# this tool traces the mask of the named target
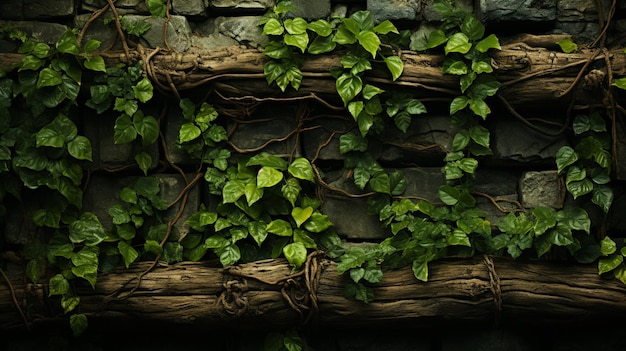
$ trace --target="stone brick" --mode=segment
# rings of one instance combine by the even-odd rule
[[[23,13],[24,0],[4,0],[0,2],[0,19],[13,20],[24,20]]]
[[[23,11],[25,19],[45,19],[63,17],[68,17],[74,14],[74,0],[56,0],[52,1],[48,0],[23,0]]]
[[[485,212],[486,218],[493,226],[505,216],[511,211],[519,209],[518,203],[519,203],[518,185],[520,176],[519,172],[513,171],[494,169],[487,169],[480,166],[475,175],[474,196],[476,200],[476,206]]]
[[[336,117],[317,117],[313,119],[305,125],[306,130],[301,135],[305,158],[306,157],[311,160],[316,157],[320,160],[343,160],[345,156],[340,153],[340,136],[349,131],[358,133],[354,121],[352,117],[340,116]],[[333,136],[333,131],[336,134]]]
[[[476,11],[479,17],[483,20],[490,22],[514,22],[522,21],[543,22],[556,20],[557,0],[482,0],[477,2]]]
[[[541,134],[531,129],[518,120],[504,116],[498,116],[498,118],[492,118],[488,121],[491,138],[491,145],[494,155],[489,157],[491,161],[510,162],[521,164],[532,164],[539,166],[553,167],[555,164],[555,157],[558,150],[563,146],[569,144],[564,135],[552,136]],[[563,120],[547,119],[557,123],[563,123]]]
[[[244,11],[246,12],[251,11],[262,13],[269,9],[273,7],[275,3],[274,0],[209,0],[208,4],[210,8],[215,9],[219,11],[225,11],[230,12],[232,11],[240,13]]]
[[[368,214],[368,209],[367,198],[350,197],[332,190],[324,190],[322,197],[323,198],[321,210],[334,225],[336,231],[342,238],[364,240],[381,239],[389,236],[390,232],[382,226],[377,216]],[[331,180],[325,180],[331,187],[340,189],[350,194],[358,194],[362,193],[354,184],[352,179],[346,179],[339,171],[326,173],[326,178]]]
[[[316,19],[325,18],[330,15],[331,7],[330,0],[317,0],[313,1],[307,0],[292,0],[292,3],[295,9],[293,13],[294,16],[301,17],[310,20]]]
[[[179,134],[180,128],[184,122],[183,116],[181,110],[178,108],[171,108],[168,112],[167,118],[165,119],[164,134],[169,160],[173,163],[181,167],[197,165],[200,161],[192,159],[185,151],[181,149],[177,142]]]
[[[301,156],[301,150],[298,144],[296,144],[296,132],[297,124],[295,116],[296,111],[287,105],[279,110],[275,109],[267,109],[256,111],[250,119],[236,121],[229,119],[228,130],[234,130],[228,139],[236,147],[236,151],[242,151],[248,153],[265,151],[280,156]]]
[[[196,24],[193,29],[200,35],[192,37],[193,45],[208,50],[223,47],[242,45],[253,48],[260,48],[267,43],[268,38],[262,34],[262,28],[258,25],[262,17],[256,16],[248,16],[226,17],[221,16]]]
[[[64,25],[56,23],[51,23],[31,21],[5,21],[4,23],[15,29],[26,33],[29,38],[33,38],[34,40],[46,43],[53,46],[59,38],[68,30],[68,27]]]
[[[371,13],[375,23],[379,23],[385,20],[415,20],[420,12],[421,10],[421,1],[415,0],[367,0],[367,8]]]
[[[102,49],[110,47],[113,49],[122,49],[121,41],[117,40],[118,34],[114,21],[106,24],[101,20],[97,20],[90,23],[84,34],[83,42],[90,40],[97,40],[101,43],[100,48]],[[84,27],[91,16],[91,14],[81,14],[74,17],[74,26],[80,30]],[[108,18],[112,18],[112,13],[110,10],[104,13],[102,17]]]
[[[388,128],[384,131],[380,138],[383,142],[379,159],[384,162],[399,162],[405,164],[409,163],[419,165],[424,165],[443,162],[447,150],[451,150],[452,140],[458,129],[451,127],[451,120],[449,116],[416,116],[405,133],[394,127]]]
[[[563,195],[565,190],[561,184],[557,171],[529,171],[523,173],[520,179],[520,195],[522,205],[527,208],[541,207],[543,206],[558,209],[562,208]]]
[[[175,51],[184,52],[191,46],[191,28],[186,17],[175,15],[170,17],[167,29],[167,42]],[[167,47],[163,36],[166,18],[147,16],[127,15],[126,19],[131,23],[138,21],[144,21],[151,24],[151,28],[140,36],[146,46],[153,48],[159,47],[163,48]]]
[[[146,0],[116,0],[115,3],[116,11],[117,9],[119,15],[134,14],[138,15],[141,14],[146,15],[150,13],[147,4]],[[108,4],[107,0],[81,0],[80,3],[81,9],[87,11],[95,11],[102,8]],[[108,16],[104,18],[112,18],[112,16]]]
[[[172,0],[172,13],[177,15],[192,16],[207,16],[206,10],[207,6],[205,0]]]
[[[577,22],[581,21],[598,22],[598,16],[597,1],[579,0],[559,0],[557,6],[557,20],[564,22]],[[611,0],[601,0],[604,19],[606,17],[611,6]]]

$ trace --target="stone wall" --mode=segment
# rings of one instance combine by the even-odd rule
[[[555,154],[560,147],[569,143],[567,133],[539,133],[502,108],[495,108],[487,123],[491,132],[494,155],[487,158],[476,177],[476,191],[502,200],[501,207],[517,202],[526,207],[549,206],[557,209],[574,200],[569,196],[563,199],[564,190],[555,169]],[[151,17],[144,0],[116,0],[117,12],[130,21],[148,21],[152,28],[134,41],[150,48],[169,46],[179,52],[210,51],[233,46],[261,48],[267,41],[257,24],[264,13],[273,6],[273,0],[172,0],[170,19]],[[530,332],[487,327],[480,331],[458,332],[420,330],[391,335],[387,332],[366,335],[357,332],[310,338],[310,350],[572,350],[593,349],[618,350],[623,340],[601,339],[590,333],[573,337],[546,335],[548,342],[538,343]],[[246,122],[233,127],[230,139],[238,149],[257,150],[269,140],[281,140],[270,144],[262,150],[282,155],[293,154],[315,159],[325,167],[325,181],[330,185],[353,193],[358,191],[339,171],[343,156],[338,152],[338,136],[331,135],[333,131],[345,131],[355,127],[349,114],[328,117],[323,109],[312,110],[305,123],[306,130],[299,137],[289,136],[299,122],[294,119],[298,103],[281,103],[279,110],[270,103],[264,103],[245,116]],[[580,45],[593,42],[602,31],[601,25],[613,7],[611,0],[460,0],[457,5],[473,11],[485,22],[489,31],[505,39],[521,33],[541,34],[568,33]],[[449,117],[443,111],[422,117],[405,133],[389,131],[376,145],[374,154],[378,161],[390,169],[402,168],[407,178],[407,195],[438,201],[436,190],[444,181],[441,169],[445,149],[450,147],[454,133]],[[67,27],[82,28],[93,13],[108,3],[104,0],[4,0],[0,4],[0,20],[44,42],[54,43]],[[376,21],[390,19],[402,29],[411,29],[414,40],[440,20],[430,0],[292,0],[297,9],[295,15],[310,19],[325,18],[334,14],[348,14],[359,9],[369,9]],[[367,214],[367,200],[336,196],[324,197],[323,212],[327,214],[341,236],[348,241],[378,240],[386,236],[377,219]],[[114,115],[84,119],[83,133],[92,140],[94,151],[93,168],[107,170],[134,164],[134,145],[114,145],[113,140]],[[104,172],[93,175],[85,195],[85,210],[105,214],[115,200],[111,195],[133,180],[132,175],[111,177]],[[615,200],[605,226],[610,233],[626,234],[626,220],[622,214],[626,211],[624,135],[618,136],[618,163]],[[91,24],[84,38],[100,40],[103,48],[121,48],[115,27],[103,20],[113,18],[109,9],[99,20]],[[171,108],[163,129],[174,162],[191,172],[195,165],[173,147],[183,116]],[[620,0],[615,3],[612,25],[608,32],[607,47],[626,46],[626,1]],[[564,106],[524,106],[519,109],[523,114],[560,124],[564,123]],[[4,235],[7,242],[21,245],[26,239],[21,216],[7,217]],[[185,185],[178,174],[160,173],[159,177],[166,199],[173,199]],[[248,342],[235,337],[236,342],[219,340],[214,343],[230,350],[252,350],[259,349],[252,339]],[[478,197],[479,204],[493,223],[504,214],[486,197]],[[198,188],[192,192],[187,206],[189,214],[202,203],[211,200]],[[38,349],[38,340],[24,343],[17,339],[6,344],[10,350]],[[100,336],[85,341],[95,350],[113,349]],[[0,52],[16,52],[16,48],[12,42],[0,40]],[[444,148],[410,149],[409,145],[438,145]],[[157,146],[150,150],[156,161],[164,157]],[[544,131],[555,132],[559,128],[549,125]],[[327,139],[331,142],[320,150],[320,144]],[[167,44],[162,38],[167,24]],[[191,91],[190,95],[202,95],[202,91]],[[179,224],[181,233],[186,230],[183,224]],[[201,337],[207,345],[213,341]],[[86,115],[94,112],[85,108]]]

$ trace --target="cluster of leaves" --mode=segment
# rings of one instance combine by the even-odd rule
[[[104,62],[102,58],[93,54],[100,44],[93,39],[80,46],[74,31],[66,31],[53,46],[31,40],[25,40],[18,51],[26,55],[14,71],[5,73],[0,79],[0,176],[3,180],[0,186],[0,198],[4,201],[7,192],[18,199],[37,202],[32,219],[36,225],[54,228],[58,228],[67,223],[82,206],[82,173],[81,162],[92,160],[92,150],[90,140],[78,134],[78,129],[73,118],[82,81],[83,70],[104,71]],[[22,198],[23,186],[27,192],[40,195]]]
[[[159,123],[155,117],[148,115],[141,109],[142,105],[153,98],[153,86],[149,79],[145,77],[142,68],[142,63],[138,62],[133,66],[126,66],[122,64],[106,68],[102,74],[97,75],[93,78],[94,83],[90,88],[91,97],[86,101],[85,105],[95,110],[99,115],[111,110],[121,114],[115,119],[114,132],[114,144],[129,144],[140,138],[142,149],[135,154],[136,163],[146,175],[153,163],[152,157],[148,150],[149,146],[154,144],[159,136]]]
[[[573,130],[579,141],[574,147],[564,146],[559,149],[556,155],[557,172],[565,175],[565,182],[567,189],[575,199],[591,193],[591,201],[602,209],[606,214],[609,210],[614,197],[613,191],[609,185],[611,170],[610,139],[607,131],[604,118],[599,113],[595,112],[588,115],[577,115],[573,122]]]
[[[297,158],[290,163],[279,157],[264,152],[254,156],[238,160],[237,166],[229,167],[223,184],[221,201],[213,212],[203,207],[188,219],[187,223],[195,232],[197,237],[204,239],[202,250],[212,249],[224,266],[235,264],[241,260],[247,261],[284,256],[294,268],[300,268],[306,260],[309,250],[318,250],[318,243],[332,235],[332,224],[325,215],[321,213],[319,200],[306,196],[302,190],[310,186],[316,181],[311,164],[304,158]],[[199,252],[197,258],[204,253]]]

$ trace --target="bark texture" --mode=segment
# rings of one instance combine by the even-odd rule
[[[410,268],[387,271],[381,284],[374,287],[375,299],[368,304],[344,297],[345,276],[338,274],[335,263],[319,256],[311,258],[303,271],[294,272],[284,260],[268,260],[234,266],[225,269],[208,262],[184,262],[173,265],[157,266],[145,273],[137,285],[138,278],[150,266],[149,262],[135,264],[129,269],[120,269],[100,277],[94,290],[88,285],[77,286],[77,294],[81,297],[80,312],[86,314],[91,322],[117,325],[141,323],[195,327],[277,328],[303,324],[330,327],[374,326],[378,328],[432,326],[440,323],[511,324],[528,323],[534,325],[553,323],[563,324],[606,321],[623,316],[626,311],[626,286],[614,279],[607,280],[599,276],[595,266],[566,263],[517,261],[484,257],[462,260],[443,260],[431,264],[429,281],[425,283],[415,279]],[[42,284],[25,284],[17,277],[10,281],[17,301],[32,326],[46,325],[62,316],[58,301],[47,297],[47,287]],[[11,295],[7,282],[0,282],[0,330],[7,331],[25,327]]]

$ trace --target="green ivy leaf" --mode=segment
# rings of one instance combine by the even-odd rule
[[[626,90],[626,77],[622,77],[624,78],[614,79],[611,85],[614,86],[618,87],[618,88]]]
[[[313,212],[313,208],[311,207],[302,208],[298,207],[294,207],[291,212],[291,217],[295,220],[297,228],[300,228],[302,224],[308,220],[311,216]]]
[[[623,261],[624,257],[625,256],[619,255],[615,255],[607,258],[600,258],[598,262],[598,272],[599,274],[603,274],[611,271],[615,269],[621,265]]]
[[[135,155],[134,158],[137,164],[144,174],[145,175],[146,175],[152,164],[152,157],[149,153],[145,152],[140,152]]]
[[[271,233],[279,236],[283,236],[287,237],[292,236],[293,233],[291,225],[286,221],[281,219],[277,219],[272,221],[266,226],[266,232]]]
[[[603,238],[600,242],[600,250],[602,255],[606,256],[611,255],[616,252],[617,248],[617,247],[616,243],[608,236]]]
[[[291,55],[291,51],[289,47],[282,42],[277,42],[271,41],[264,46],[263,54],[275,60],[289,58]],[[272,63],[271,69],[275,70],[279,67],[276,66],[283,66],[279,63]],[[265,64],[265,69],[267,72],[269,62]],[[266,78],[268,75],[266,72]]]
[[[568,53],[575,52],[578,48],[577,44],[573,41],[571,37],[568,37],[557,42],[563,52]]]
[[[305,158],[301,157],[296,159],[288,166],[288,172],[294,177],[300,179],[309,181],[315,183],[315,177],[313,169],[311,163]]]
[[[358,117],[363,110],[364,109],[364,105],[363,101],[351,101],[350,103],[349,101],[347,108],[350,113],[356,122],[357,119],[358,121]]]
[[[438,29],[433,31],[429,33],[427,44],[426,43],[427,48],[434,48],[447,42],[448,40],[447,36],[446,35],[442,30]]]
[[[144,78],[136,84],[132,88],[135,98],[136,98],[143,103],[145,103],[150,100],[153,96],[153,87],[149,79]]]
[[[104,241],[107,236],[106,232],[96,215],[90,212],[82,213],[79,219],[72,222],[69,226],[69,238],[74,243],[84,243],[87,245],[97,245],[103,241]]]
[[[602,186],[595,186],[592,192],[592,202],[599,206],[606,213],[608,213],[614,198],[614,195],[612,190],[610,187],[601,185]]]
[[[314,233],[320,233],[324,231],[333,226],[332,222],[328,219],[327,215],[322,214],[319,212],[315,211],[311,216],[308,221],[304,222],[304,228],[308,231]]]
[[[76,296],[70,296],[66,294],[62,296],[61,303],[64,313],[68,313],[76,309],[78,306],[80,302],[80,298]]]
[[[187,142],[197,139],[201,135],[201,131],[195,124],[191,123],[184,123],[180,128],[179,132],[179,136],[178,140],[180,144]]]
[[[87,137],[81,136],[77,136],[67,144],[67,148],[70,155],[76,159],[81,160],[85,160],[92,161],[92,147],[90,141]]]
[[[412,266],[412,270],[413,272],[415,277],[419,280],[423,282],[427,282],[428,280],[428,262],[417,259],[413,261]]]
[[[157,120],[151,116],[144,116],[143,111],[137,111],[133,117],[133,124],[137,132],[142,138],[142,143],[144,146],[154,144],[158,138],[159,134],[159,128]]]
[[[258,171],[257,178],[257,187],[262,188],[271,187],[279,183],[283,179],[283,175],[284,174],[272,167],[264,166]]]
[[[274,18],[271,18],[264,24],[262,34],[265,35],[276,35],[278,36],[283,34],[285,30],[283,26],[278,20]]]
[[[326,37],[330,36],[331,33],[332,35],[332,28],[331,24],[327,21],[322,19],[318,19],[306,25],[307,29],[312,31],[319,35],[321,37]]]
[[[252,221],[247,224],[248,231],[259,247],[260,247],[267,237],[268,233],[266,229],[267,224],[261,221]]]
[[[54,86],[61,85],[62,81],[61,75],[56,71],[50,68],[46,67],[39,72],[37,83],[37,88],[41,89],[41,88]]]
[[[446,205],[450,205],[450,206],[454,205],[459,202],[460,195],[460,191],[456,188],[450,185],[444,185],[439,187],[438,191],[439,197]]]
[[[573,195],[574,199],[576,199],[580,196],[582,196],[592,192],[594,188],[593,183],[588,179],[584,179],[581,181],[575,181],[569,182],[566,186],[569,192]]]
[[[284,197],[290,202],[293,207],[295,207],[295,203],[302,189],[297,178],[289,178],[281,188],[281,192]]]
[[[82,314],[74,314],[70,315],[70,325],[74,337],[78,337],[84,333],[88,326],[88,321],[86,315]]]
[[[166,16],[167,12],[167,0],[146,0],[150,12],[153,18],[154,17],[160,17],[162,18]]]
[[[357,76],[351,74],[343,73],[336,81],[336,89],[345,105],[346,107],[348,103],[361,92],[363,86],[361,78]]]
[[[455,135],[452,142],[452,152],[455,152],[460,151],[465,149],[469,143],[471,139],[470,137],[470,133],[468,130],[462,129],[456,134]]]
[[[285,30],[290,34],[294,35],[305,34],[308,26],[307,22],[302,18],[298,17],[292,19],[290,18],[285,20],[284,23]]]
[[[568,146],[563,146],[557,151],[556,156],[556,160],[557,170],[559,174],[567,167],[573,164],[578,160],[578,156],[574,149]]]
[[[446,74],[460,75],[464,75],[468,73],[468,68],[465,62],[461,60],[447,59],[443,63],[442,67],[442,71]]]
[[[303,244],[307,249],[317,249],[317,245],[314,239],[309,236],[307,232],[305,230],[299,229],[295,229],[294,232],[293,238],[294,242],[299,242]]]
[[[337,44],[333,41],[333,36],[322,37],[324,36],[317,36],[310,44],[307,50],[311,54],[316,55],[333,51]]]
[[[483,120],[486,119],[487,115],[492,112],[491,111],[489,107],[484,100],[480,99],[470,99],[469,102],[470,110],[471,110],[477,115],[483,118]]]
[[[241,253],[239,248],[236,244],[231,244],[222,249],[221,254],[220,252],[219,258],[221,263],[224,267],[232,265],[238,262],[241,257]]]
[[[304,53],[307,47],[309,42],[309,38],[307,33],[303,33],[301,34],[285,34],[284,39],[284,43],[288,45],[296,47],[300,49],[302,53]]]
[[[249,206],[251,206],[263,197],[264,191],[262,187],[258,187],[256,183],[254,182],[250,182],[245,186],[244,190],[244,194],[246,198],[248,207]]]
[[[403,62],[400,57],[396,56],[389,56],[384,58],[384,61],[388,70],[391,72],[392,76],[392,80],[396,80],[402,75],[403,69]]]
[[[465,35],[472,41],[477,40],[483,37],[485,30],[484,26],[476,17],[472,15],[468,15],[461,24],[460,28]]]
[[[293,267],[298,268],[302,266],[306,260],[307,256],[307,250],[303,243],[299,242],[293,242],[283,247],[283,253],[285,257]]]
[[[564,224],[569,228],[573,230],[578,230],[585,231],[588,235],[590,231],[591,221],[587,212],[582,208],[578,207],[568,206],[561,211],[557,214],[557,218],[560,222]]]
[[[553,227],[557,224],[556,213],[554,209],[546,207],[537,207],[532,210],[532,213],[536,220],[534,226],[534,232],[536,236],[539,236],[546,232],[549,229]]]
[[[345,154],[351,151],[359,151],[363,152],[367,151],[368,144],[366,139],[359,135],[352,133],[348,133],[340,136],[340,142],[339,149],[341,154]]]
[[[123,114],[116,119],[114,129],[114,144],[122,144],[129,143],[136,139],[137,135],[137,131],[128,115]]]
[[[223,192],[223,203],[233,203],[239,199],[243,194],[244,196],[246,183],[241,180],[234,179],[234,180],[229,181],[224,185]]]
[[[48,285],[49,291],[48,296],[59,295],[64,295],[68,293],[70,289],[70,285],[68,280],[61,274],[57,274],[51,278],[50,277],[49,283],[49,287]]]
[[[467,106],[468,106],[470,101],[468,97],[463,95],[461,95],[453,99],[450,106],[450,115],[453,115],[458,112],[462,110]]]
[[[475,47],[477,51],[481,53],[485,53],[486,52],[490,49],[494,49],[501,50],[501,47],[498,39],[495,34],[491,34],[479,42],[478,42]]]
[[[464,54],[468,53],[472,46],[473,45],[469,42],[469,38],[463,33],[455,33],[449,38],[445,47],[445,54],[453,53],[455,52],[459,53]]]
[[[89,70],[102,72],[106,73],[106,66],[104,60],[101,56],[91,56],[86,59],[83,64],[84,64],[85,68],[89,69]]]
[[[119,251],[123,258],[126,269],[127,268],[139,257],[139,253],[130,245],[125,241],[119,241],[117,246]]]
[[[72,54],[70,55],[78,56],[80,51],[79,46],[76,35],[72,30],[68,30],[59,38],[55,45],[57,50],[62,53]]]

